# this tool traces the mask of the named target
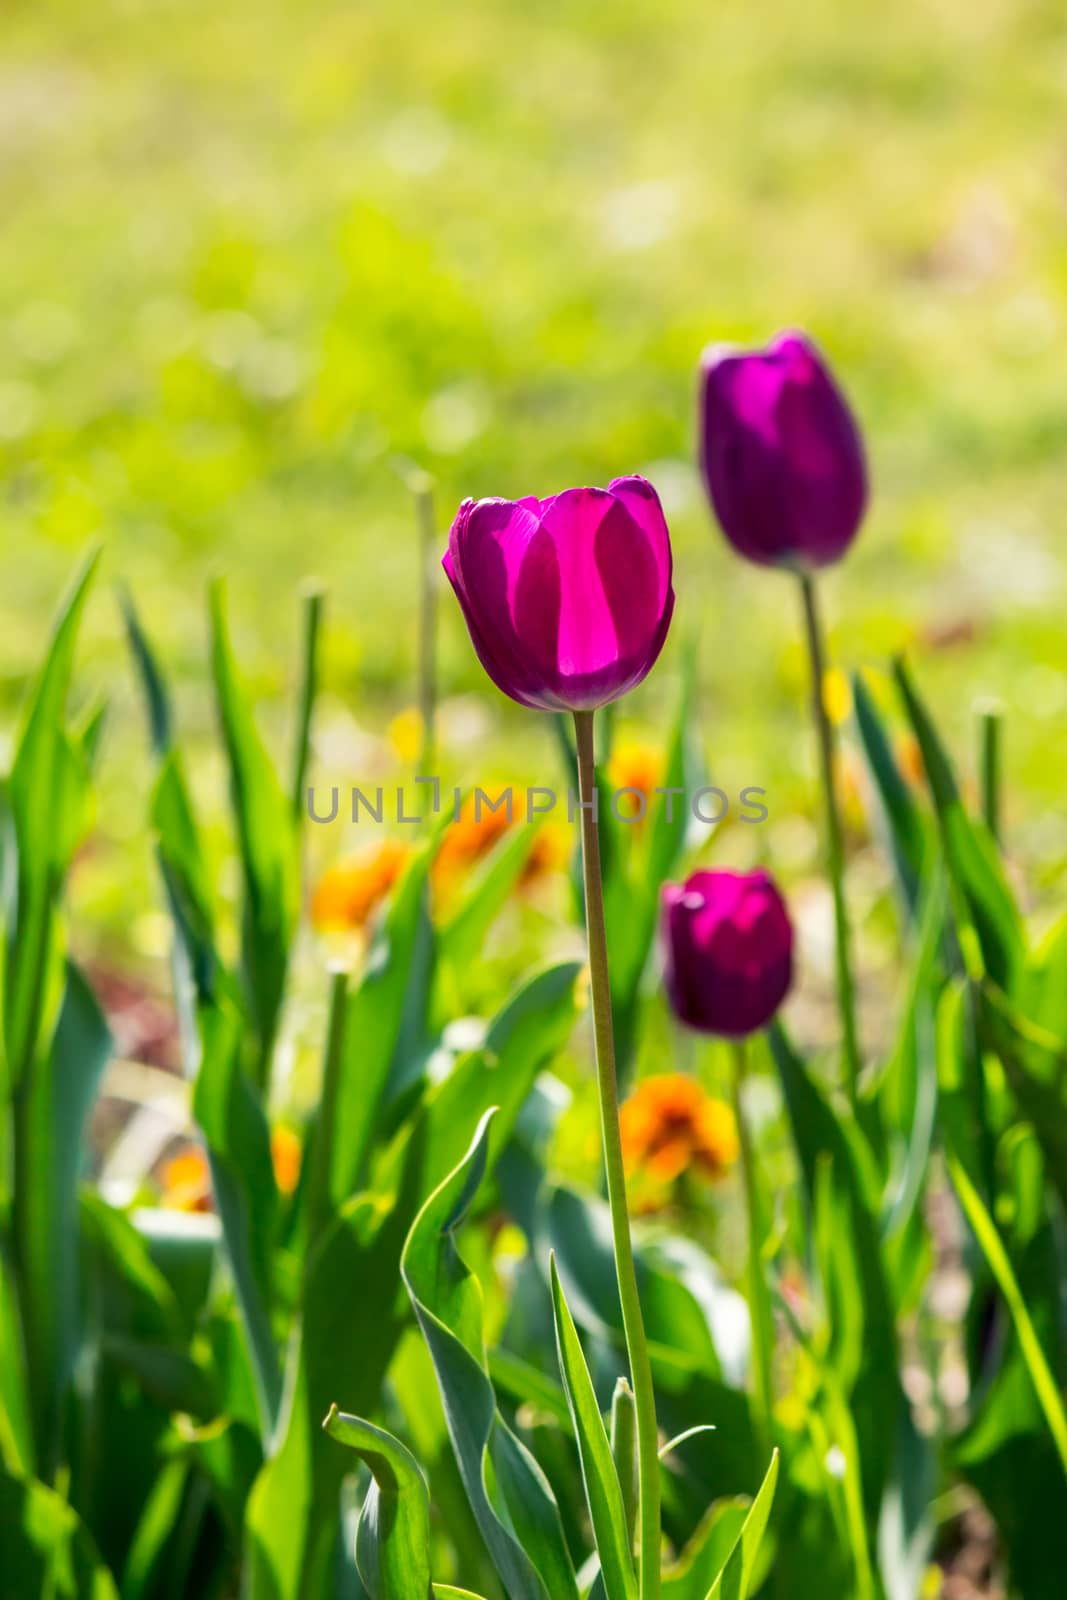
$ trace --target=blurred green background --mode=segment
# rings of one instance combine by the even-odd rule
[[[236,639],[272,735],[283,739],[295,666],[299,582],[314,573],[330,588],[325,714],[319,726],[317,776],[369,781],[390,762],[385,729],[414,696],[416,547],[399,457],[434,473],[443,524],[462,495],[542,493],[639,469],[659,485],[677,538],[679,619],[664,665],[626,714],[654,729],[677,674],[683,633],[700,626],[708,758],[722,787],[766,786],[772,819],[758,846],[791,873],[812,865],[809,744],[794,586],[735,561],[712,528],[693,466],[693,373],[702,345],[714,339],[761,340],[786,323],[806,326],[828,349],[864,423],[872,454],[873,511],[847,563],[825,586],[834,652],[848,666],[909,647],[944,725],[966,761],[975,696],[995,691],[1008,706],[1008,839],[1038,901],[1055,897],[1067,858],[1064,776],[1067,433],[1067,14],[1052,0],[819,0],[762,6],[743,0],[429,4],[174,0],[18,0],[5,6],[0,66],[0,686],[7,723],[44,643],[46,622],[81,550],[102,539],[106,580],[127,582],[178,685],[184,735],[205,745],[211,722],[203,590],[211,573],[228,571]],[[130,914],[130,874],[148,873],[146,760],[118,612],[105,583],[94,595],[82,654],[81,693],[106,695],[113,713],[101,774],[100,834],[80,891],[83,914],[122,943],[152,945],[152,929]],[[544,725],[484,685],[450,596],[443,597],[440,642],[449,774],[484,780],[514,765],[536,781],[555,760]],[[210,812],[219,770],[205,759],[194,780]]]

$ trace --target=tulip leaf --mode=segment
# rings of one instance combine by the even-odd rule
[[[706,1600],[746,1600],[750,1593],[757,1559],[773,1505],[779,1470],[779,1453],[775,1450],[762,1485],[748,1512],[735,1544],[723,1568],[709,1590]]]
[[[19,1089],[15,1122],[16,1194],[14,1217],[23,1336],[30,1354],[28,1370],[40,1464],[52,1458],[65,1392],[72,1378],[81,1326],[83,1300],[79,1293],[78,1192],[85,1157],[84,1131],[113,1042],[88,982],[73,964],[67,964],[62,1007],[49,1052],[34,1067]]]
[[[349,996],[345,1021],[343,1058],[335,1105],[335,1125],[331,1134],[330,1199],[336,1209],[358,1189],[380,1120],[382,1104],[406,1016],[422,1007],[426,996],[412,991],[429,976],[418,972],[415,955],[427,918],[427,876],[431,850],[425,847],[411,862],[394,891],[388,910],[376,933],[360,983]]]
[[[118,1600],[118,1589],[100,1560],[90,1535],[72,1507],[62,1497],[39,1481],[19,1477],[0,1470],[0,1533],[3,1547],[2,1594],[24,1600],[41,1596],[51,1600]]]
[[[948,1158],[948,1171],[964,1212],[1009,1309],[1029,1375],[1065,1473],[1067,1473],[1067,1416],[1059,1389],[1046,1357],[1002,1240],[994,1222],[961,1162],[951,1153]]]
[[[32,1471],[35,1455],[29,1403],[29,1383],[21,1334],[15,1281],[6,1250],[0,1247],[0,1344],[0,1463],[17,1476],[28,1476]]]
[[[856,672],[852,680],[856,727],[883,814],[890,851],[904,903],[914,918],[919,908],[921,878],[927,850],[926,825],[920,808],[894,757],[890,737],[863,673]]]
[[[709,1509],[674,1563],[664,1568],[662,1578],[662,1600],[705,1600],[709,1589],[725,1565],[739,1538],[751,1503],[747,1498],[732,1497],[717,1500]]]
[[[896,1420],[903,1401],[898,1371],[894,1313],[882,1257],[871,1156],[862,1133],[843,1106],[836,1116],[790,1043],[779,1021],[770,1030],[772,1053],[780,1076],[804,1184],[814,1250],[825,1295],[829,1343],[826,1359],[849,1403],[860,1440],[861,1459],[870,1466],[863,1485],[868,1514],[876,1515],[889,1466],[884,1440],[895,1436]]]
[[[62,943],[54,908],[82,830],[87,792],[87,767],[84,751],[73,741],[64,724],[78,626],[97,561],[94,553],[83,567],[61,609],[48,652],[32,694],[7,787],[7,797],[15,845],[15,892],[10,898],[2,1015],[9,1090],[14,1093],[31,1069],[36,1052],[44,1046],[58,1014],[63,985]]]
[[[921,698],[906,664],[898,660],[894,666],[896,681],[920,749],[937,816],[949,877],[954,893],[954,907],[964,958],[973,977],[981,975],[972,970],[975,960],[1001,987],[1008,987],[1024,956],[1024,940],[1019,912],[999,862],[995,845],[984,824],[967,816],[949,758],[929,712]]]
[[[157,757],[162,758],[173,744],[174,720],[169,691],[153,650],[140,621],[132,596],[124,587],[120,592],[120,601],[129,646],[140,676],[148,718],[150,738],[153,750]]]
[[[449,1432],[467,1496],[491,1558],[511,1600],[577,1600],[577,1586],[563,1536],[558,1506],[543,1473],[500,1415],[488,1373],[483,1331],[481,1289],[456,1249],[455,1235],[466,1217],[486,1170],[490,1116],[484,1117],[466,1157],[429,1199],[415,1222],[403,1254],[402,1273],[435,1368]]]
[[[214,1193],[249,1346],[263,1436],[270,1439],[281,1397],[281,1377],[271,1324],[273,1227],[277,1198],[267,1122],[258,1093],[241,1067],[242,1024],[239,1015],[224,1007],[203,1006],[200,1015],[201,1059],[194,1089],[193,1109],[207,1146]]]
[[[429,1499],[423,1474],[411,1452],[389,1433],[359,1418],[343,1414],[332,1405],[323,1425],[330,1437],[354,1449],[370,1470],[373,1479],[363,1504],[357,1532],[356,1557],[360,1575],[371,1600],[430,1600]]]
[[[244,891],[242,923],[242,967],[250,1011],[255,1022],[259,1045],[255,1081],[261,1092],[269,1081],[271,1060],[287,972],[290,944],[298,915],[298,861],[291,807],[259,737],[239,681],[226,618],[224,586],[218,580],[210,590],[213,668],[221,729],[228,757],[233,808],[240,848]]]
[[[553,1256],[550,1271],[558,1359],[579,1452],[586,1498],[602,1573],[607,1600],[636,1600],[637,1586],[622,1493],[608,1437],[578,1335],[564,1296]]]
[[[250,1600],[296,1600],[326,1591],[340,1512],[340,1489],[348,1464],[345,1454],[322,1430],[322,1420],[338,1392],[361,1413],[377,1408],[381,1385],[399,1337],[404,1309],[398,1291],[398,1266],[404,1237],[417,1202],[420,1173],[417,1142],[413,1141],[395,1193],[365,1193],[351,1199],[328,1224],[311,1249],[304,1268],[300,1317],[288,1350],[285,1383],[286,1402],[267,1459],[251,1493],[246,1517]]]
[[[431,1094],[427,1107],[427,1172],[437,1179],[453,1169],[462,1158],[469,1130],[492,1103],[497,1109],[489,1132],[491,1160],[505,1147],[538,1073],[552,1061],[571,1035],[578,1014],[579,1000],[577,989],[582,965],[570,960],[551,967],[522,984],[490,1022],[482,1047],[461,1058],[437,1091]]]

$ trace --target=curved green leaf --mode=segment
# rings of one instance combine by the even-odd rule
[[[779,1470],[779,1455],[776,1449],[762,1485],[746,1517],[737,1540],[725,1565],[709,1591],[706,1600],[746,1600],[753,1579],[756,1561],[772,1508]]]
[[[579,1451],[585,1493],[608,1600],[636,1600],[637,1586],[621,1489],[605,1427],[580,1342],[562,1290],[554,1255],[551,1260],[551,1288],[559,1364]]]
[[[948,1170],[962,1207],[1011,1314],[1025,1363],[1061,1461],[1067,1473],[1067,1414],[1055,1379],[1037,1334],[1002,1239],[977,1189],[971,1181],[961,1161],[953,1154],[948,1154]]]
[[[364,1501],[357,1534],[356,1555],[358,1568],[371,1600],[419,1600],[430,1595],[429,1502],[425,1480],[415,1459],[407,1448],[387,1432],[359,1418],[339,1412],[334,1405],[323,1423],[328,1435],[355,1450],[371,1471],[373,1481]]]
[[[413,1225],[403,1254],[402,1274],[435,1368],[449,1432],[468,1499],[492,1559],[511,1600],[577,1600],[578,1592],[554,1496],[539,1466],[501,1418],[488,1372],[482,1325],[482,1289],[459,1256],[454,1237],[469,1211],[485,1171],[491,1112],[481,1122],[467,1156],[430,1198]]]

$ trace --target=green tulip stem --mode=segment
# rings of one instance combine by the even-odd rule
[[[755,1157],[744,1105],[744,1089],[747,1073],[746,1040],[734,1040],[732,1051],[731,1095],[737,1130],[741,1170],[747,1214],[749,1302],[751,1324],[753,1385],[758,1409],[764,1423],[770,1425],[773,1403],[772,1363],[773,1359],[773,1318],[763,1270],[762,1250],[764,1234],[764,1223],[756,1174]]]
[[[813,576],[805,570],[800,576],[812,686],[812,706],[818,741],[823,795],[827,861],[835,915],[835,945],[838,1005],[842,1025],[846,1082],[853,1105],[857,1102],[861,1063],[856,1020],[855,990],[853,981],[850,932],[844,881],[844,852],[836,787],[834,731],[825,702],[826,656]]]
[[[640,1600],[658,1600],[660,1592],[660,1494],[658,1440],[653,1381],[637,1280],[629,1217],[621,1133],[597,811],[593,712],[574,712],[581,811],[582,847],[591,998],[603,1145],[619,1293],[637,1420],[640,1549],[639,1554]]]
[[[997,701],[982,701],[977,708],[979,747],[979,772],[982,816],[995,842],[1000,843],[1001,836],[1000,798],[1001,788],[1001,739],[1003,723],[1003,709]]]

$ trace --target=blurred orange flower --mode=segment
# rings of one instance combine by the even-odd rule
[[[449,887],[460,875],[485,856],[512,825],[506,805],[492,811],[484,797],[471,795],[464,801],[458,818],[445,831],[432,870],[433,880],[438,887]],[[499,796],[490,796],[495,802]]]
[[[925,783],[925,768],[920,746],[914,734],[907,732],[898,736],[895,745],[895,751],[899,767],[904,777],[913,787],[922,788]]]
[[[301,1141],[292,1129],[279,1123],[271,1129],[271,1155],[277,1187],[282,1194],[288,1196],[295,1192],[299,1181],[303,1153]]]
[[[636,789],[650,807],[656,787],[662,783],[665,763],[662,751],[653,746],[634,742],[619,744],[610,758],[607,769],[609,781],[615,790]],[[638,802],[631,797],[620,808],[623,815],[638,816]]]
[[[162,1171],[162,1202],[167,1208],[195,1212],[207,1212],[213,1209],[209,1168],[205,1153],[200,1146],[190,1145],[167,1162]]]
[[[366,844],[349,858],[326,870],[313,891],[310,910],[313,924],[319,932],[355,931],[363,928],[388,894],[406,866],[411,854],[411,846],[400,840],[388,838]]]
[[[707,1095],[696,1081],[680,1074],[665,1074],[643,1080],[621,1109],[621,1127],[624,1157],[628,1171],[642,1171],[661,1183],[671,1184],[692,1167],[708,1178],[721,1177],[738,1156],[737,1131],[733,1114],[727,1103]]]
[[[525,888],[543,880],[547,876],[565,867],[570,858],[573,847],[573,836],[571,830],[559,824],[546,823],[537,831],[520,879],[521,886]]]

